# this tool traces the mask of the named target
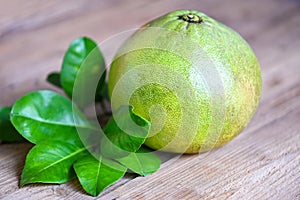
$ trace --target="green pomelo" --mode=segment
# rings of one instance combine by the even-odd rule
[[[180,10],[169,13],[146,24],[133,34],[122,46],[117,53],[110,69],[108,87],[113,109],[116,109],[123,104],[133,104],[135,113],[151,121],[150,137],[148,137],[145,144],[153,149],[181,153],[196,153],[206,151],[225,144],[241,132],[247,125],[257,109],[261,93],[261,77],[259,64],[255,55],[245,40],[233,30],[200,12],[191,10]]]

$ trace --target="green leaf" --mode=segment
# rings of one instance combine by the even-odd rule
[[[97,94],[96,95],[96,102],[100,102],[104,99],[108,100],[109,101],[110,101],[108,91],[108,84],[109,83],[105,82],[100,86],[102,87],[101,90],[96,91],[99,93]]]
[[[9,142],[14,142],[23,141],[24,139],[16,130],[11,123],[10,118],[11,107],[2,107],[4,108],[0,108],[0,141]]]
[[[111,118],[103,130],[106,136],[107,137],[103,137],[101,144],[101,150],[102,154],[106,157],[114,158],[118,158],[126,156],[130,154],[130,152],[136,152],[141,146],[145,141],[145,140],[148,135],[150,128],[150,122],[143,118],[137,115],[133,111],[133,106],[121,106],[115,114]]]
[[[48,142],[41,143],[33,147],[26,157],[26,161],[25,166],[22,173],[20,183],[21,187],[26,184],[39,182],[42,183],[56,183],[60,184],[68,181],[75,177],[75,174],[72,165],[77,159],[87,154],[86,148],[82,146],[79,146],[68,143],[69,142],[51,140],[53,141],[46,141]]]
[[[17,101],[12,108],[11,116],[11,120],[14,126],[22,136],[31,142],[36,144],[48,140],[64,140],[77,143],[78,139],[77,129],[88,132],[97,131],[97,128],[92,125],[72,102],[66,98],[52,91],[36,91],[28,94]]]
[[[85,95],[90,93],[91,88],[95,87],[95,97],[93,101],[102,99],[104,90],[103,88],[105,85],[105,62],[102,54],[96,43],[92,40],[86,37],[82,37],[73,41],[70,45],[64,57],[62,66],[61,75],[61,84],[64,90],[68,96],[72,98],[74,89],[79,90],[76,99],[76,101],[81,108],[87,105],[92,102],[86,102],[87,95]],[[78,81],[77,87],[74,88],[75,81]],[[99,75],[103,72],[103,73],[98,83]]]
[[[159,169],[161,162],[160,158],[153,153],[149,150],[145,148],[141,147],[136,153],[132,153],[125,157],[117,159],[120,163],[134,172],[142,176],[145,176],[151,174],[155,172]]]
[[[62,87],[60,80],[60,73],[58,72],[54,72],[50,74],[49,74],[47,78],[47,81],[53,85],[59,88],[63,88]]]
[[[85,191],[93,196],[97,196],[106,188],[118,180],[123,177],[127,169],[119,164],[111,160],[105,158],[101,156],[97,159],[91,155],[81,158],[75,162],[74,167],[76,173],[82,186],[85,190]]]

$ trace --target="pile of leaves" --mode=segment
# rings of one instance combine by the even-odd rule
[[[94,41],[86,37],[81,37],[72,42],[65,54],[60,72],[51,73],[46,80],[65,91],[66,97],[53,91],[45,90],[32,92],[22,97],[11,107],[0,108],[0,142],[17,142],[26,140],[36,145],[27,154],[25,165],[21,176],[20,187],[32,183],[50,183],[61,184],[77,177],[85,191],[93,196],[97,196],[106,188],[124,176],[127,171],[143,176],[156,172],[160,166],[162,160],[143,145],[150,129],[150,122],[134,113],[134,108],[129,105],[121,106],[108,121],[102,129],[98,123],[84,115],[84,109],[88,103],[93,103],[103,105],[103,101],[107,101],[107,85],[105,81],[105,61],[99,48]],[[83,65],[87,70],[85,74],[86,78],[80,83],[84,85],[81,95],[95,80],[99,80],[96,90],[94,102],[88,102],[72,98],[78,73]],[[139,128],[130,127],[132,120]],[[102,114],[98,116],[100,120],[108,115]],[[99,73],[104,74],[99,79]]]

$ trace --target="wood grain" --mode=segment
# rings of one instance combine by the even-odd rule
[[[0,106],[10,105],[18,98],[27,92],[38,89],[55,89],[44,81],[48,72],[59,69],[63,54],[70,41],[79,36],[84,35],[90,36],[100,42],[113,35],[123,31],[138,27],[151,19],[169,11],[177,9],[196,9],[202,11],[237,30],[250,43],[257,55],[260,62],[263,79],[263,93],[258,112],[243,133],[225,146],[207,153],[191,156],[184,156],[165,162],[160,170],[154,174],[146,177],[127,176],[106,190],[97,199],[289,199],[300,199],[300,65],[300,2],[296,0],[277,1],[279,0],[251,1],[229,0],[225,2],[220,0],[202,1],[191,0],[187,1],[173,0],[156,1],[150,0],[141,0],[137,1],[123,0],[85,1],[81,0],[51,1],[39,1],[35,0],[26,2],[19,0],[1,1],[0,16]],[[77,180],[61,185],[51,185],[35,184],[19,189],[18,183],[26,155],[32,145],[19,143],[21,144],[0,144],[0,199],[93,199],[82,190]]]

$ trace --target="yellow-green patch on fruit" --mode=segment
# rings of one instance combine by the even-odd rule
[[[181,153],[196,153],[206,151],[225,144],[241,132],[247,125],[257,109],[261,93],[261,77],[259,64],[255,55],[245,40],[237,33],[228,27],[200,12],[192,10],[180,10],[169,13],[146,24],[133,34],[122,46],[117,53],[110,69],[108,87],[113,109],[116,109],[123,104],[129,104],[133,105],[135,113],[151,121],[150,135],[147,139],[145,144],[153,149]]]

